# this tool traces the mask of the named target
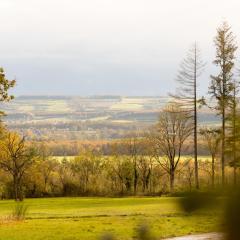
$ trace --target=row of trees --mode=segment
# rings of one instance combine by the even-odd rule
[[[188,142],[187,137],[190,133],[191,129],[189,123],[184,122],[183,116],[172,112],[173,107],[171,105],[162,116],[162,120],[141,138],[137,136],[125,139],[112,143],[110,156],[104,155],[94,149],[82,149],[81,154],[75,157],[58,159],[51,156],[47,145],[31,145],[18,135],[18,134],[6,131],[0,142],[0,194],[2,198],[14,198],[21,201],[24,197],[69,196],[108,196],[131,195],[157,195],[166,194],[175,191],[188,191],[193,189],[194,177],[194,163],[190,156],[182,156],[181,151],[188,146]],[[211,188],[215,185],[220,184],[219,164],[215,164],[213,170],[210,162],[203,158],[200,162],[199,171],[200,181],[203,188]],[[164,137],[166,132],[165,123],[169,125],[169,131],[174,127],[177,134],[171,134],[166,138]],[[122,155],[122,148],[128,148],[127,155]],[[231,181],[231,174],[228,174],[229,181]],[[174,124],[170,127],[169,121]],[[166,155],[161,152],[166,151]]]
[[[214,39],[214,43],[216,48],[216,54],[213,63],[217,68],[218,74],[210,76],[211,80],[209,88],[209,94],[214,104],[207,104],[203,97],[199,99],[197,95],[197,86],[198,80],[204,68],[204,64],[201,59],[200,52],[196,44],[189,51],[186,58],[182,61],[177,79],[179,86],[175,95],[171,95],[174,97],[174,101],[180,105],[181,111],[189,114],[193,125],[192,135],[194,143],[195,180],[196,189],[199,189],[198,164],[198,134],[199,132],[204,135],[211,150],[213,166],[216,158],[216,147],[220,141],[221,143],[221,149],[220,154],[222,173],[222,184],[225,185],[225,167],[230,163],[234,168],[234,183],[236,184],[237,180],[236,176],[237,168],[239,164],[239,131],[238,127],[239,123],[238,98],[237,97],[239,82],[234,74],[235,58],[237,47],[234,36],[229,25],[225,21],[217,30],[217,34]],[[221,127],[218,129],[207,129],[199,131],[197,121],[197,108],[206,105],[212,110],[216,111],[216,114],[221,115]],[[220,139],[216,137],[216,141],[212,147],[213,142],[209,140],[210,135],[213,136],[220,133]]]

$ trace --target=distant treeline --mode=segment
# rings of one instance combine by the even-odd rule
[[[114,150],[116,151],[117,150],[119,155],[128,155],[129,153],[128,148],[128,144],[127,144],[125,139],[117,139],[115,140],[71,140],[73,141],[69,140],[43,141],[45,140],[39,141],[29,141],[29,143],[37,146],[46,145],[47,145],[48,149],[52,156],[77,156],[87,149],[94,149],[98,152],[105,156],[109,156],[113,155],[113,146],[119,145],[117,146],[119,147]],[[205,156],[209,155],[209,152],[205,145],[202,139],[199,143],[199,155]],[[193,144],[192,141],[189,141],[188,146],[188,148],[183,150],[183,155],[192,155],[193,148]]]

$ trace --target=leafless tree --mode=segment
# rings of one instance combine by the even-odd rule
[[[186,56],[180,65],[180,68],[176,80],[179,85],[176,91],[176,94],[172,95],[178,103],[183,111],[188,111],[191,116],[192,121],[194,126],[193,130],[194,148],[194,152],[195,180],[195,184],[197,189],[199,188],[198,165],[198,154],[197,141],[198,143],[197,136],[197,125],[198,127],[197,118],[197,111],[198,105],[203,99],[198,99],[197,92],[197,81],[202,73],[203,72],[204,64],[201,58],[200,51],[196,43],[189,50]]]
[[[184,112],[180,109],[178,104],[171,103],[164,108],[160,114],[160,117],[158,122],[149,135],[155,147],[156,155],[161,156],[159,159],[159,163],[164,170],[169,174],[170,182],[170,190],[174,192],[174,186],[175,172],[178,166],[181,156],[182,152],[185,148],[184,144],[192,132],[192,128],[191,118],[188,112]]]

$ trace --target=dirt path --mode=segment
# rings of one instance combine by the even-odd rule
[[[222,239],[222,235],[218,233],[206,233],[208,234],[192,235],[180,237],[172,238],[164,239],[167,240],[220,240]]]

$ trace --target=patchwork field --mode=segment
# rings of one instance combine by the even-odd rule
[[[134,97],[112,96],[75,97],[60,96],[22,96],[15,99],[9,103],[3,104],[2,109],[7,115],[5,121],[10,128],[20,132],[32,139],[64,139],[68,140],[103,139],[107,139],[120,138],[126,135],[127,132],[139,129],[144,129],[155,123],[158,119],[159,114],[161,110],[170,99],[167,97]],[[199,117],[199,122],[206,124],[217,124],[218,120],[212,112],[202,108]]]
[[[27,199],[24,204],[29,207],[28,209],[25,221],[16,222],[6,220],[11,213],[15,203],[12,201],[0,201],[0,213],[1,217],[0,228],[0,240],[4,240],[8,239],[15,240],[80,240],[91,240],[98,239],[103,233],[110,232],[117,236],[117,239],[127,240],[132,239],[136,234],[135,228],[140,224],[148,224],[151,228],[152,233],[159,238],[189,234],[198,233],[210,232],[218,230],[218,217],[219,213],[217,210],[207,211],[203,211],[192,214],[186,214],[180,207],[178,203],[178,198],[169,198],[165,197],[159,198],[134,198],[62,198],[40,199]]]

